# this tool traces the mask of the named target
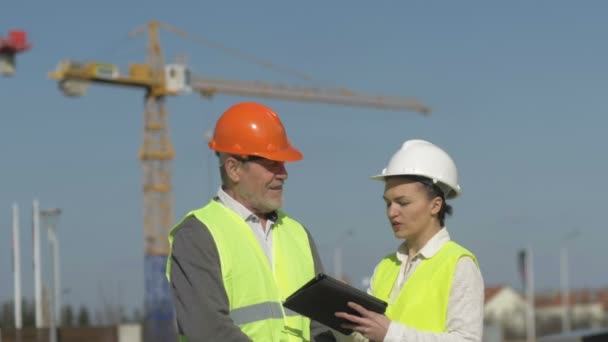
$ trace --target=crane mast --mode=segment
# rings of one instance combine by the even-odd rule
[[[175,340],[176,333],[173,327],[173,311],[169,286],[165,278],[166,262],[169,251],[167,233],[173,223],[172,170],[172,165],[175,154],[170,138],[166,102],[166,93],[164,85],[164,64],[157,22],[149,22],[148,27],[148,43],[146,61],[151,79],[157,86],[148,88],[145,97],[143,140],[139,153],[142,171],[144,242],[145,257],[144,262],[145,291],[144,308],[145,315],[144,330],[145,341],[166,341]]]
[[[142,171],[144,244],[145,256],[145,308],[144,337],[145,342],[176,340],[174,316],[169,285],[165,278],[166,262],[170,249],[167,238],[173,222],[172,165],[175,153],[170,137],[166,100],[168,96],[178,95],[192,91],[200,93],[203,97],[211,97],[217,94],[270,98],[292,101],[311,102],[416,112],[427,116],[431,109],[412,98],[391,97],[359,93],[346,89],[326,89],[299,87],[258,82],[227,80],[190,75],[186,67],[182,65],[165,65],[160,43],[159,26],[182,35],[187,34],[157,21],[151,21],[143,28],[137,29],[136,33],[148,32],[148,41],[145,64],[131,64],[127,75],[122,75],[116,65],[94,61],[85,62],[69,61],[61,62],[55,70],[49,73],[49,77],[58,81],[61,91],[68,96],[83,96],[91,83],[141,88],[145,90],[145,107],[143,118],[143,135],[139,155]]]

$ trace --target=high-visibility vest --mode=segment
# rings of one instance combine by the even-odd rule
[[[407,326],[418,330],[438,333],[446,331],[447,312],[454,271],[458,260],[462,257],[470,257],[477,263],[475,256],[463,247],[451,241],[443,245],[439,251],[430,258],[422,260],[404,285],[395,301],[389,304],[385,314],[393,321],[397,321]],[[396,254],[392,253],[384,258],[378,265],[372,281],[373,295],[387,302],[393,288],[396,283],[401,267],[401,262],[397,259]]]
[[[235,213],[216,201],[213,200],[203,208],[190,212],[182,221],[192,215],[207,227],[213,238],[218,250],[223,283],[229,302],[229,315],[235,324],[253,341],[310,341],[310,319],[284,308],[281,303],[291,294],[315,276],[314,263],[307,232],[299,223],[285,215],[282,211],[278,211],[278,218],[273,227],[273,264],[269,265],[268,259],[248,224]],[[172,248],[174,235],[179,228],[181,222],[170,232],[169,239]],[[167,276],[170,282],[171,260],[169,256],[167,264]],[[188,341],[181,336],[180,341]]]

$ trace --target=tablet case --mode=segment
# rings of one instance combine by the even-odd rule
[[[345,312],[359,316],[359,313],[347,306],[347,302],[354,302],[364,307],[368,310],[384,314],[387,306],[387,303],[360,290],[327,275],[320,273],[287,298],[283,304],[285,308],[289,309],[347,335],[352,333],[351,329],[342,328],[340,324],[349,323],[351,322],[335,316],[335,312]]]

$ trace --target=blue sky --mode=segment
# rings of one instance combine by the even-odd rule
[[[16,76],[0,79],[0,150],[3,157],[0,185],[0,301],[12,297],[10,207],[15,202],[21,206],[24,296],[33,297],[30,214],[32,199],[39,198],[42,207],[61,207],[64,212],[59,223],[64,287],[70,289],[63,302],[98,306],[102,297],[135,308],[143,301],[143,252],[141,176],[137,153],[142,138],[142,91],[93,85],[84,98],[64,98],[47,74],[63,59],[95,60],[119,64],[124,72],[128,64],[144,60],[144,38],[128,36],[128,32],[154,18],[243,52],[312,75],[315,81],[307,83],[164,32],[161,37],[167,62],[187,53],[194,74],[228,79],[264,81],[303,86],[341,86],[364,92],[415,97],[433,108],[432,116],[349,107],[261,99],[280,114],[292,141],[305,155],[304,161],[290,164],[285,209],[313,233],[327,269],[331,270],[333,249],[340,244],[344,251],[344,271],[358,282],[370,273],[379,259],[397,246],[385,217],[381,183],[366,178],[380,170],[405,139],[423,138],[442,146],[453,156],[459,168],[464,196],[452,202],[456,214],[446,222],[453,238],[477,254],[487,286],[504,283],[520,287],[515,261],[518,249],[529,245],[534,249],[537,287],[545,289],[558,288],[558,247],[562,238],[577,228],[583,233],[570,243],[572,286],[608,286],[603,264],[607,234],[602,215],[605,204],[607,164],[604,138],[607,121],[608,48],[605,43],[607,3],[596,1],[513,1],[500,3],[419,1],[403,2],[268,2],[262,5],[248,2],[152,1],[128,3],[110,0],[102,2],[60,1],[36,3],[14,2],[0,12],[0,36],[17,27],[27,30],[34,49],[19,56]],[[220,95],[210,100],[193,95],[168,99],[172,140],[177,154],[174,166],[175,221],[192,208],[201,207],[219,186],[215,160],[206,148],[204,134],[231,103],[252,99]],[[352,229],[356,234],[344,239],[345,232]]]

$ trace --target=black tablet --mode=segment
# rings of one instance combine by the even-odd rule
[[[342,328],[341,324],[350,322],[335,316],[335,312],[346,312],[356,315],[360,315],[355,311],[346,305],[349,301],[356,303],[364,307],[368,310],[380,313],[384,313],[387,307],[387,303],[360,290],[324,274],[319,274],[287,298],[283,304],[285,308],[287,308],[311,319],[319,322],[344,334],[348,335],[352,333],[351,329]]]

